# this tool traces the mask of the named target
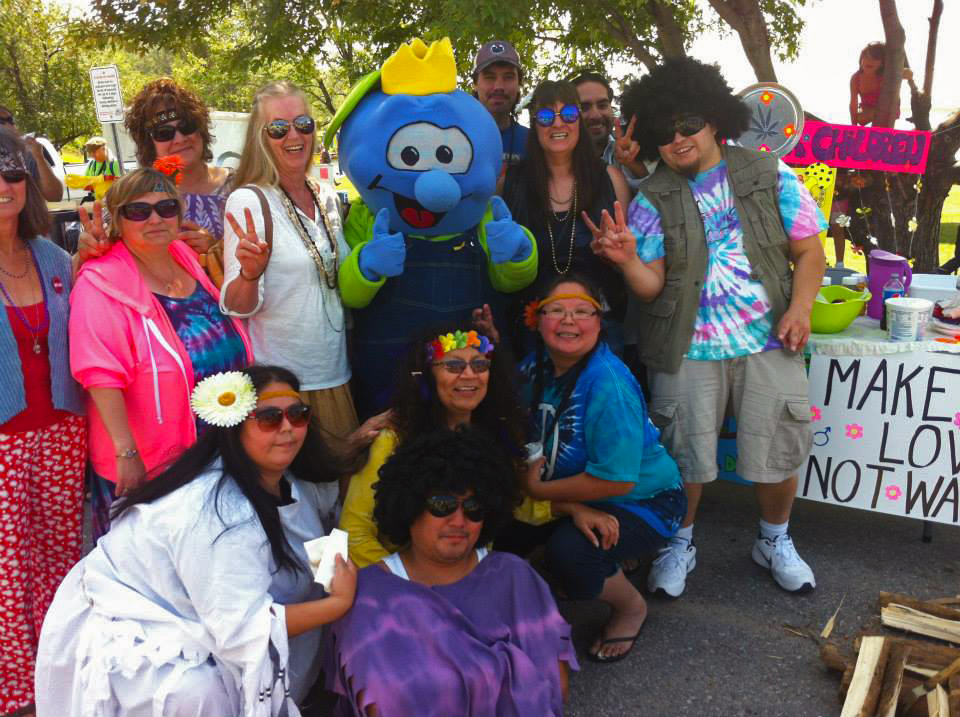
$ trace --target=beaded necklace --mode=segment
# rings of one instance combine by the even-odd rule
[[[310,193],[317,215],[321,218],[327,238],[330,244],[333,259],[328,265],[312,239],[306,226],[291,197],[281,185],[282,203],[299,237],[313,260],[319,276],[329,289],[336,289],[338,285],[338,254],[336,242],[325,212],[322,210],[319,199],[313,186],[305,180],[305,185]]]
[[[575,181],[574,183],[572,197],[572,206],[565,214],[562,220],[552,211],[552,206],[550,213],[559,224],[562,230],[562,225],[569,218],[571,221],[571,225],[569,249],[566,266],[561,270],[557,260],[557,250],[552,228],[551,216],[547,218],[547,229],[551,250],[551,256],[554,267],[558,275],[564,275],[569,272],[572,266],[576,225],[577,193],[577,186]]]
[[[37,273],[41,286],[43,301],[43,319],[41,320],[37,317],[37,326],[32,325],[20,307],[16,305],[4,284],[0,280],[0,288],[9,305],[13,308],[15,313],[19,319],[27,329],[33,340],[32,350],[34,354],[41,354],[41,348],[39,338],[42,333],[49,327],[50,318],[47,303],[47,296],[46,287],[43,279],[38,270]],[[36,264],[35,256],[33,254],[33,249],[28,245],[31,260]]]

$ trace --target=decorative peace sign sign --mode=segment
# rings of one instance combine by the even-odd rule
[[[615,264],[621,265],[629,262],[637,258],[636,247],[636,238],[632,231],[628,228],[622,206],[619,201],[614,201],[614,208],[615,219],[611,217],[608,211],[604,209],[601,214],[601,224],[599,228],[594,224],[586,212],[582,212],[583,221],[594,237],[591,243],[591,248],[595,254],[602,257]]]

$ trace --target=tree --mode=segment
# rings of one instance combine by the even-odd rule
[[[923,175],[881,172],[870,172],[872,184],[863,191],[863,206],[869,210],[869,225],[880,247],[914,260],[914,271],[933,272],[938,268],[940,227],[943,204],[952,186],[960,182],[960,170],[953,159],[960,148],[960,111],[956,111],[933,131],[926,170]],[[892,126],[899,103],[899,91],[906,59],[904,51],[905,34],[897,13],[896,0],[880,0],[880,11],[885,33],[886,49],[884,81],[877,107],[875,126]],[[930,130],[931,95],[940,17],[943,9],[943,0],[933,0],[930,18],[922,89],[918,88],[913,78],[909,79],[912,115],[908,118],[919,130]]]
[[[71,39],[68,14],[57,6],[44,7],[39,0],[5,0],[0,15],[0,101],[14,112],[20,131],[42,133],[58,148],[78,138],[93,134],[97,129],[89,81],[90,53]]]

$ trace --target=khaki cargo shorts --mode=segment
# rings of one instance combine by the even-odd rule
[[[733,359],[706,361],[683,359],[679,372],[673,373],[650,372],[650,416],[661,432],[663,444],[678,464],[683,480],[689,483],[705,483],[715,480],[718,474],[717,441],[728,405],[737,421],[737,473],[746,480],[758,483],[778,483],[796,473],[806,459],[812,444],[807,377],[802,354],[771,350]]]

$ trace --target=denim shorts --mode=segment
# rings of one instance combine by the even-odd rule
[[[802,354],[777,349],[730,359],[707,361],[684,359],[677,373],[650,372],[651,400],[649,406],[651,419],[660,428],[662,442],[679,466],[683,480],[688,483],[707,483],[718,477],[717,441],[728,405],[737,421],[737,473],[745,479],[757,483],[777,483],[789,478],[803,465],[812,445],[807,375]]]

